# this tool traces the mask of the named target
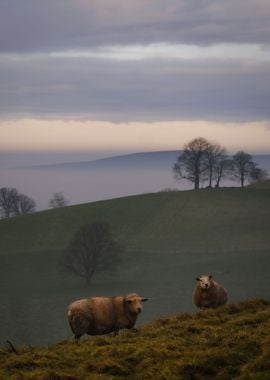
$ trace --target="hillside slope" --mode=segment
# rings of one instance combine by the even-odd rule
[[[30,215],[0,221],[0,254],[35,251],[61,250],[66,246],[72,235],[80,225],[97,220],[104,220],[111,224],[115,237],[129,247],[138,248],[159,249],[202,250],[206,249],[214,250],[251,249],[269,248],[270,238],[268,231],[268,223],[270,219],[270,189],[255,188],[236,188],[210,189],[198,191],[164,192],[127,197],[51,210]]]
[[[270,179],[267,179],[267,180],[256,182],[252,184],[248,185],[248,188],[257,189],[266,189],[270,190]]]
[[[183,152],[179,151],[155,151],[153,152],[145,152],[128,154],[109,157],[99,159],[90,161],[72,162],[68,162],[57,164],[28,166],[28,168],[43,170],[53,169],[56,170],[69,170],[73,169],[80,170],[116,170],[145,170],[170,170],[173,164],[177,159],[177,157]],[[266,156],[264,158],[270,162],[270,157]]]
[[[97,295],[109,295],[124,294],[135,291],[152,300],[138,322],[143,323],[165,314],[194,310],[191,299],[196,276],[203,274],[211,274],[227,288],[231,302],[236,302],[244,298],[269,298],[270,238],[269,230],[270,214],[270,194],[268,189],[251,189],[227,188],[223,189],[148,194],[63,208],[0,221],[0,326],[5,326],[0,332],[0,342],[10,339],[17,344],[49,344],[70,337],[70,331],[66,318],[66,306],[75,299]],[[80,225],[95,220],[105,220],[111,224],[114,236],[126,246],[126,251],[122,254],[120,264],[113,273],[101,273],[96,275],[88,288],[79,277],[63,275],[58,265],[59,258],[72,235]]]
[[[270,379],[270,302],[259,300],[241,302],[236,305],[232,304],[216,310],[203,311],[197,314],[180,314],[161,318],[140,328],[137,332],[121,332],[119,336],[108,336],[92,337],[82,342],[78,346],[70,342],[62,342],[54,346],[43,348],[35,348],[31,347],[18,348],[18,355],[7,349],[0,349],[0,379],[15,379],[28,380],[32,379],[49,380],[53,379],[62,380],[128,379],[177,380],[198,379],[202,380],[211,379],[230,380],[235,379],[242,380],[246,379],[265,380]]]

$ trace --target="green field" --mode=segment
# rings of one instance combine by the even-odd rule
[[[0,379],[21,380],[88,380],[126,379],[173,380],[212,380],[230,380],[234,379],[243,380],[251,379],[256,380],[270,380],[270,302],[259,300],[253,300],[225,306],[218,309],[205,311],[195,314],[177,314],[167,317],[163,317],[151,323],[145,324],[136,332],[123,331],[116,338],[112,335],[93,337],[83,341],[78,345],[72,342],[63,341],[53,346],[40,348],[24,347],[16,347],[17,355],[8,347],[0,349]]]
[[[94,295],[114,295],[135,291],[150,298],[140,319],[139,323],[152,320],[162,315],[183,311],[194,311],[191,298],[195,277],[204,273],[211,274],[226,287],[233,302],[248,298],[269,298],[270,256],[270,187],[267,183],[262,186],[256,186],[242,189],[238,188],[208,189],[197,191],[165,192],[135,196],[79,205],[47,211],[0,221],[0,325],[5,327],[0,333],[0,343],[8,339],[18,344],[48,344],[72,337],[67,324],[65,310],[69,302],[82,297]],[[72,235],[80,225],[97,220],[110,222],[114,237],[126,246],[126,251],[122,256],[122,261],[115,273],[98,275],[94,279],[92,285],[88,287],[78,278],[59,273],[58,260]]]

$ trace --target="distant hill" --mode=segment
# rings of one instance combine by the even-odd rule
[[[68,162],[59,164],[41,165],[28,166],[27,168],[50,170],[52,169],[61,170],[100,170],[105,169],[124,170],[131,170],[135,169],[140,170],[151,170],[155,169],[162,170],[170,170],[177,159],[182,153],[182,151],[178,151],[165,151],[143,152],[135,153],[103,158],[101,159],[88,161],[74,162]],[[266,169],[270,169],[270,155],[265,155],[254,155],[253,158],[260,166]]]
[[[1,180],[8,185],[12,179],[12,185],[18,188],[22,192],[30,196],[36,200],[39,209],[46,209],[50,198],[54,192],[63,191],[67,199],[72,204],[84,203],[136,194],[146,193],[159,191],[165,188],[176,188],[186,189],[191,188],[190,184],[184,182],[180,184],[175,181],[172,171],[172,167],[179,153],[175,151],[153,152],[139,153],[106,158],[92,161],[74,162],[69,162],[60,164],[25,166],[19,168],[15,168],[6,173],[2,173]]]
[[[76,162],[69,162],[57,164],[28,166],[27,168],[47,170],[53,170],[51,169],[60,170],[105,170],[109,169],[118,170],[156,170],[154,169],[162,170],[166,170],[170,169],[177,158],[181,153],[181,151],[158,151],[154,152],[145,152],[121,155],[117,156],[108,157],[96,160]]]
[[[160,191],[164,189],[179,189],[184,190],[192,188],[192,185],[186,181],[176,182],[171,168],[182,151],[159,151],[157,152],[144,152],[104,158],[92,161],[70,162],[58,164],[25,166],[18,168],[11,169],[6,172],[0,172],[2,183],[8,186],[12,186],[17,187],[19,191],[28,195],[37,201],[38,209],[44,209],[48,208],[49,199],[54,192],[62,191],[71,204],[83,203],[132,195]],[[257,155],[253,157],[261,166],[270,172],[270,155]],[[238,186],[238,182],[225,180],[221,182],[221,186]]]
[[[46,344],[70,337],[70,331],[67,324],[65,312],[67,304],[75,299],[92,295],[114,295],[137,291],[150,299],[149,305],[141,317],[140,322],[148,321],[161,315],[194,310],[191,300],[192,291],[197,276],[205,273],[211,274],[227,288],[232,302],[247,298],[269,297],[270,237],[269,231],[270,209],[270,190],[251,188],[224,188],[220,189],[206,189],[198,191],[163,192],[133,196],[51,210],[0,221],[0,325],[5,327],[0,333],[0,342],[8,339],[21,344]],[[88,289],[80,278],[64,275],[58,265],[59,258],[75,231],[81,225],[96,220],[106,221],[110,223],[114,237],[127,247],[120,264],[114,273],[100,274],[95,277],[91,285]]]

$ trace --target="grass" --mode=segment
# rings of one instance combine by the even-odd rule
[[[269,195],[270,187],[263,188],[252,187],[243,189],[237,188],[210,189],[198,191],[166,192],[134,196],[68,207],[61,209],[56,209],[0,221],[0,255],[13,254],[24,252],[33,252],[38,253],[63,250],[74,233],[80,225],[97,220],[103,220],[109,222],[113,229],[114,236],[130,248],[142,249],[158,249],[206,250],[233,249],[238,246],[244,249],[269,247],[270,239],[267,229],[269,219],[270,199]]]
[[[135,291],[151,299],[151,304],[147,305],[138,323],[144,323],[165,314],[194,310],[191,300],[191,295],[195,277],[205,273],[211,274],[227,288],[232,303],[245,298],[264,298],[269,296],[270,238],[269,230],[270,214],[270,186],[262,188],[233,188],[207,189],[199,191],[164,192],[134,196],[56,209],[0,221],[0,325],[6,327],[0,330],[0,347],[7,338],[17,345],[25,344],[44,345],[71,337],[65,314],[66,306],[75,299],[96,295],[109,295],[123,294]],[[74,232],[80,225],[97,220],[105,220],[111,224],[114,237],[128,248],[122,256],[122,261],[114,274],[100,274],[95,277],[91,286],[87,288],[81,279],[59,273],[57,264],[59,257]]]
[[[174,380],[218,379],[223,380],[232,379],[245,380],[243,379],[264,380],[270,379],[270,302],[263,300],[251,300],[233,304],[218,309],[199,312],[195,314],[179,314],[163,317],[144,325],[136,332],[123,331],[116,338],[111,335],[94,337],[83,340],[78,346],[71,342],[63,341],[53,346],[36,348],[32,347],[17,347],[18,355],[14,354],[10,349],[4,348],[0,350],[0,379],[42,380],[121,379],[170,379]]]
[[[257,189],[268,189],[269,191],[270,185],[270,179],[267,179],[267,180],[256,182],[252,184],[248,185],[248,188]]]

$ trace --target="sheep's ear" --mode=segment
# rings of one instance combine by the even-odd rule
[[[141,298],[141,302],[145,302],[148,301],[148,298]]]
[[[198,277],[197,276],[196,281],[200,281],[200,278]]]
[[[214,277],[211,275],[208,276],[210,280],[211,279]]]

